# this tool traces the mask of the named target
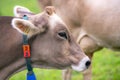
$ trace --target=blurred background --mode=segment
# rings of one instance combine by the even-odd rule
[[[102,49],[104,50],[99,51],[94,54],[93,60],[92,62],[93,68],[92,72],[93,76],[92,80],[120,80],[120,52],[114,52],[110,50],[106,49]],[[13,8],[16,4],[17,5],[23,6],[28,8],[35,13],[39,13],[41,11],[38,5],[37,0],[0,0],[0,16],[13,16]],[[37,80],[62,80],[62,72],[61,70],[57,70],[41,69],[34,69],[35,73],[37,77]],[[26,69],[25,71],[20,72],[14,75],[9,79],[11,80],[26,80],[26,71],[27,73]],[[72,80],[82,80],[82,76],[80,72],[73,71],[72,74]]]

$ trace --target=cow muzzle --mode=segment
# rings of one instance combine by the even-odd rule
[[[73,64],[75,65],[71,65],[72,69],[78,71],[83,71],[87,69],[90,65],[91,63],[90,59],[86,56],[85,58],[84,58],[80,61],[79,62],[77,65]]]

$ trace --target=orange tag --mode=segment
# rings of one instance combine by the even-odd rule
[[[24,55],[25,58],[30,57],[30,46],[28,45],[23,45],[23,49]]]

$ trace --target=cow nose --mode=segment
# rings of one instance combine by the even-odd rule
[[[90,59],[86,56],[87,57],[85,57],[81,60],[79,61],[78,65],[73,65],[75,64],[71,65],[73,67],[71,68],[77,71],[83,71],[89,67],[91,63]]]
[[[87,61],[85,64],[88,69],[89,65],[90,67],[91,61]]]

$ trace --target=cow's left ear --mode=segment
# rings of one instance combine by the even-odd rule
[[[33,24],[29,21],[21,19],[14,18],[12,21],[12,24],[13,28],[14,28],[20,32],[21,33],[26,35],[31,36],[41,31],[35,26],[33,25],[35,24]]]
[[[32,15],[34,15],[34,13],[30,11],[30,10],[25,7],[19,6],[15,6],[14,9],[14,15],[17,17],[23,17],[25,15],[29,16],[28,17]]]

